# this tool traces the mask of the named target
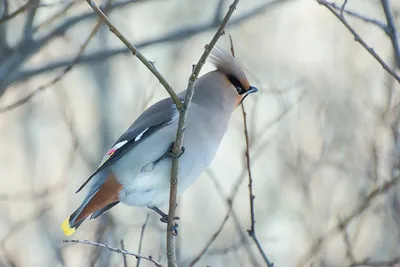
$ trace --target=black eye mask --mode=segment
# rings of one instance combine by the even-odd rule
[[[234,87],[235,87],[238,94],[241,95],[245,93],[246,93],[246,91],[243,87],[239,80],[234,76],[232,75],[228,75],[227,77],[228,79]]]

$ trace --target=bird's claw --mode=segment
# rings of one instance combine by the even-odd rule
[[[160,219],[160,221],[164,223],[168,223],[169,218],[168,215],[164,215],[166,216],[162,216]],[[174,217],[174,220],[180,220],[180,217]]]
[[[176,223],[171,227],[172,228],[168,230],[171,231],[172,231],[173,236],[177,236],[178,234],[178,224]]]
[[[177,159],[183,155],[185,151],[185,147],[183,147],[182,145],[181,150],[177,156],[173,151],[174,146],[175,142],[172,142],[169,147],[168,152],[167,152],[169,157],[173,159]]]

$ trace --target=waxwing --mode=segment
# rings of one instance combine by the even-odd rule
[[[76,230],[87,217],[91,215],[90,219],[94,219],[121,202],[127,205],[148,207],[156,211],[165,219],[165,214],[157,207],[169,200],[169,191],[172,159],[169,152],[175,139],[178,122],[178,112],[171,98],[165,98],[145,110],[107,152],[99,166],[77,191],[78,193],[85,185],[90,184],[87,195],[80,207],[65,220],[62,225],[65,235],[69,236]],[[178,194],[186,190],[210,164],[214,158],[227,128],[232,113],[239,104],[250,94],[259,91],[251,86],[243,70],[235,58],[228,52],[220,48],[215,48],[210,55],[209,59],[215,65],[216,69],[200,77],[196,82],[192,102],[189,108],[185,133],[183,144],[184,152],[180,157],[180,162]],[[187,90],[178,94],[179,98],[183,101]]]

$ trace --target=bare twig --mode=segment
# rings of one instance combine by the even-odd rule
[[[38,35],[39,37],[29,41],[23,40],[16,46],[11,55],[1,62],[0,81],[0,96],[4,93],[8,85],[10,85],[13,75],[19,72],[16,70],[27,60],[36,53],[48,43],[63,34],[78,23],[97,16],[95,12],[86,12],[81,14],[71,17],[64,21],[59,25],[44,34]],[[114,10],[118,8],[121,8],[131,3],[137,3],[145,0],[122,0],[112,5],[111,9]],[[69,65],[72,59],[69,59],[62,67]],[[50,70],[54,72],[54,69]],[[36,29],[34,28],[34,33]]]
[[[140,254],[141,252],[143,240],[144,234],[148,221],[149,217],[149,213],[148,212],[144,223],[141,228],[141,230],[139,242],[138,253]],[[136,267],[139,267],[140,265],[140,257],[137,261]]]
[[[396,263],[397,264],[400,263],[400,257],[396,257],[390,260],[374,261],[368,259],[358,262],[353,263],[348,267],[356,267],[360,266],[367,267],[384,267],[388,266],[393,267],[397,267]]]
[[[174,102],[178,110],[181,111],[183,107],[183,105],[179,98],[174,91],[167,81],[150,61],[142,54],[138,50],[135,46],[130,43],[127,39],[111,22],[101,9],[97,7],[97,6],[93,0],[86,0],[86,1],[100,17],[107,25],[109,27],[110,31],[114,33],[116,37],[120,39],[124,44],[132,53],[132,55],[137,57],[154,75],[164,87],[167,91]]]
[[[128,267],[126,254],[123,254],[123,267]],[[122,251],[123,250],[125,250],[124,243],[123,239],[121,239],[120,243]],[[138,263],[140,259],[141,258],[138,258]],[[138,253],[140,254],[140,250]]]
[[[341,7],[340,12],[340,14],[343,18],[343,11],[344,11],[346,6],[348,2],[348,0],[344,0],[344,1]]]
[[[247,126],[247,122],[245,109],[243,104],[242,102],[241,109],[242,107],[242,112],[244,123],[244,131],[246,143],[246,149],[245,153],[246,161],[247,173],[248,171],[249,185],[250,210],[251,220],[251,226],[249,230],[248,231],[249,236],[253,239],[263,259],[267,265],[268,267],[272,267],[274,266],[272,262],[270,262],[263,248],[256,235],[255,228],[255,221],[254,202],[255,196],[253,192],[253,181],[251,169],[251,161],[249,149],[249,138]]]
[[[344,26],[349,30],[354,37],[356,42],[358,42],[371,54],[388,73],[395,78],[398,83],[400,83],[400,76],[396,74],[396,72],[389,67],[386,63],[375,51],[375,50],[368,45],[355,30],[346,20],[343,16],[340,15],[340,13],[336,12],[335,8],[332,7],[328,1],[324,0],[317,0],[318,3],[324,6],[341,21]]]
[[[0,18],[0,24],[5,22],[28,10],[32,8],[38,7],[39,1],[35,0],[29,0],[27,3],[20,7],[16,10],[15,11]]]
[[[81,46],[78,52],[71,62],[57,75],[53,79],[42,85],[24,97],[17,101],[11,104],[4,107],[0,107],[0,113],[8,111],[20,106],[27,102],[40,92],[41,92],[54,85],[58,82],[63,79],[68,72],[70,72],[75,65],[83,54],[88,46],[88,45],[100,28],[101,24],[101,19],[98,19],[93,29],[90,34],[85,41]],[[107,12],[111,9],[112,0],[107,2],[105,8],[105,12]]]
[[[243,118],[244,127],[244,131],[246,147],[245,153],[246,161],[246,165],[249,181],[249,192],[250,204],[251,226],[248,232],[249,236],[253,239],[263,259],[268,267],[272,267],[274,266],[272,262],[270,262],[263,248],[256,235],[255,228],[255,222],[254,201],[255,197],[253,191],[253,184],[252,186],[253,181],[251,169],[251,164],[249,138],[247,121],[245,107],[242,101],[241,107]],[[233,43],[231,36],[230,35],[231,52],[234,57],[235,55]]]
[[[220,225],[200,252],[191,262],[189,265],[191,267],[195,265],[201,258],[203,256],[204,256],[218,236],[219,236],[228,220],[231,215],[235,220],[235,215],[234,211],[233,206],[234,201],[237,195],[238,190],[243,181],[245,177],[245,172],[243,171],[238,177],[233,187],[229,196],[221,196],[225,198],[228,206],[228,210]],[[219,184],[212,174],[209,173],[211,178],[221,195],[223,194]],[[252,266],[258,266],[250,250],[249,249],[250,258],[252,262]],[[243,247],[244,235],[245,234],[241,235],[241,245]],[[237,230],[240,231],[240,229]]]
[[[157,44],[169,42],[179,42],[183,40],[189,39],[193,36],[210,30],[219,26],[221,21],[215,22],[213,18],[205,23],[187,26],[182,27],[178,29],[174,29],[158,37],[147,39],[136,44],[137,48],[142,49]],[[28,66],[17,72],[8,72],[7,76],[0,76],[0,79],[6,87],[15,82],[24,80],[31,77],[48,72],[53,71],[58,68],[65,67],[71,60],[67,58],[56,62],[46,63],[37,67],[28,68]],[[232,27],[258,15],[265,14],[266,10],[289,1],[291,0],[276,0],[272,1],[266,1],[247,11],[242,12],[230,20],[229,26]],[[80,64],[98,62],[120,54],[127,54],[132,52],[124,46],[125,47],[113,48],[109,48],[94,52],[89,52],[82,56],[78,63]],[[89,17],[89,14],[84,14],[78,17],[75,17],[59,26],[55,31],[62,32],[70,28],[78,22]],[[121,3],[131,2],[133,0],[125,0],[125,2],[120,1],[112,6],[114,7],[122,7]],[[24,47],[23,51],[28,50],[28,47]],[[39,39],[39,44],[43,43],[43,41]],[[0,95],[2,91],[1,84],[0,85]],[[58,33],[52,33],[53,36]]]
[[[349,214],[340,220],[338,224],[332,228],[324,235],[317,239],[317,240],[314,244],[309,252],[300,262],[297,266],[302,266],[317,253],[318,253],[322,246],[330,239],[340,232],[341,229],[345,229],[350,223],[367,209],[370,205],[373,200],[384,193],[392,187],[395,186],[400,179],[400,176],[397,176],[384,183],[379,187],[378,187],[373,190],[366,196],[361,204]]]
[[[343,16],[343,13],[347,14],[351,16],[361,20],[367,23],[373,24],[374,25],[385,31],[385,32],[388,36],[389,34],[388,26],[384,23],[378,20],[371,18],[367,17],[356,12],[345,9],[343,8],[342,10],[343,5],[341,6],[335,5],[337,4],[333,2],[329,2],[330,5],[337,10],[340,10],[341,12],[341,16]]]
[[[205,50],[196,65],[189,79],[188,86],[183,106],[183,110],[180,112],[178,126],[175,143],[174,142],[173,153],[178,156],[182,148],[183,141],[186,124],[187,114],[194,92],[194,88],[195,82],[200,72],[202,67],[205,63],[208,56],[218,40],[224,33],[224,29],[231,16],[236,8],[239,0],[234,0],[215,34],[209,44],[205,46]],[[179,158],[172,160],[170,187],[169,211],[168,214],[169,219],[167,229],[167,250],[168,266],[171,267],[176,266],[175,239],[173,230],[171,231],[175,224],[176,200],[177,200],[179,168]]]
[[[229,205],[229,208],[222,222],[219,227],[210,238],[209,240],[201,251],[192,261],[189,265],[189,267],[193,267],[207,251],[211,245],[216,239],[219,235],[223,229],[225,225],[228,220],[232,210],[232,205]]]
[[[390,5],[389,0],[381,0],[382,6],[386,17],[389,34],[395,54],[397,68],[400,68],[400,37],[399,33],[396,28],[396,24],[392,9]]]
[[[106,248],[107,249],[113,252],[130,256],[134,256],[138,259],[140,258],[148,261],[152,263],[156,266],[159,267],[163,267],[163,265],[152,257],[153,256],[146,256],[136,253],[130,252],[126,250],[118,248],[112,247],[105,243],[99,243],[86,240],[63,240],[64,243],[75,243],[89,245],[96,247]]]

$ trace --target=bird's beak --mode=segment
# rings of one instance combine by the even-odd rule
[[[246,91],[247,94],[250,94],[258,92],[258,89],[256,87],[250,86],[249,90]]]

